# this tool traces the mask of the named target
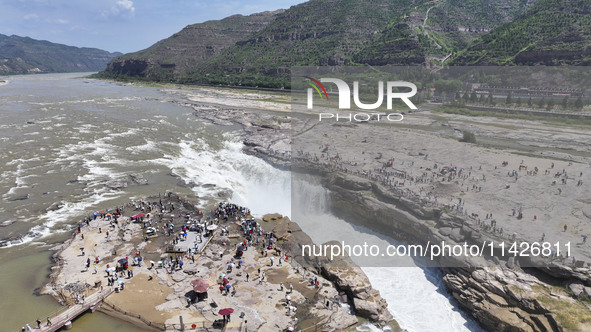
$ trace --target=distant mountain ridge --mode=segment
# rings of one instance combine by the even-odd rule
[[[191,26],[145,50],[115,58],[101,75],[105,77],[143,79],[184,83],[198,83],[282,88],[289,87],[290,66],[375,65],[393,64],[398,65],[421,64],[435,68],[450,64],[483,64],[548,63],[548,58],[563,57],[562,63],[585,64],[589,31],[588,0],[311,0],[276,13],[257,25],[252,24],[253,16],[233,16],[220,21],[211,21]],[[234,20],[232,34],[219,28],[213,32],[223,36],[225,42],[205,55],[192,56],[178,51],[184,49],[210,49],[211,45],[206,32],[213,27],[222,26],[229,19]],[[191,38],[190,27],[206,34]],[[577,49],[584,51],[582,57],[575,54]],[[551,31],[554,25],[560,32]],[[565,50],[559,49],[571,42]],[[536,28],[536,21],[542,29]]]
[[[0,34],[0,74],[16,74],[39,73],[62,72],[89,71],[94,71],[103,70],[109,61],[116,56],[121,55],[121,53],[114,53],[94,48],[83,48],[48,42],[50,41],[38,40],[27,37],[23,37],[14,35],[10,36]]]

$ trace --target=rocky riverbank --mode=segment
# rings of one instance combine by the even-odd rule
[[[179,316],[183,316],[184,325],[207,328],[221,324],[220,308],[233,308],[236,316],[225,326],[230,330],[245,327],[250,330],[271,331],[314,327],[328,331],[344,329],[367,320],[396,331],[398,327],[387,310],[385,302],[371,286],[359,267],[339,265],[336,269],[320,262],[311,262],[301,255],[301,246],[312,242],[290,218],[277,215],[251,222],[248,209],[229,204],[221,204],[209,214],[213,218],[208,218],[189,201],[170,193],[164,197],[154,197],[98,212],[96,218],[91,211],[88,218],[80,224],[70,240],[55,248],[54,258],[56,265],[52,270],[50,281],[43,289],[42,293],[51,295],[64,304],[79,303],[92,292],[101,292],[106,288],[115,287],[119,290],[105,299],[104,308],[105,313],[128,318],[134,323],[157,329],[174,331],[180,328]],[[195,280],[204,280],[209,286],[207,298],[197,301],[191,282]],[[127,269],[114,271],[123,264],[128,265]],[[243,244],[242,256],[236,255]],[[218,287],[232,285],[220,291]],[[350,307],[354,308],[356,315],[351,314]],[[183,227],[189,228],[185,237]]]
[[[492,242],[498,248],[498,242],[529,243],[550,238],[552,242],[572,245],[572,252],[541,261],[530,257],[516,258],[492,256],[468,260],[448,257],[435,263],[442,264],[443,279],[449,291],[462,307],[486,329],[493,331],[535,331],[588,330],[591,312],[586,304],[591,288],[590,271],[586,262],[591,260],[591,252],[578,238],[591,232],[584,222],[590,207],[579,199],[590,189],[580,185],[588,179],[586,165],[589,161],[582,150],[572,155],[548,142],[559,134],[561,144],[572,144],[578,148],[585,132],[575,127],[566,134],[558,133],[550,126],[545,127],[550,134],[541,134],[540,123],[508,120],[450,118],[443,122],[440,116],[422,115],[410,117],[400,128],[391,131],[385,126],[347,123],[321,124],[306,117],[277,119],[278,115],[241,111],[227,113],[225,106],[210,106],[215,110],[207,113],[195,112],[196,116],[207,121],[209,117],[225,116],[229,123],[240,124],[246,129],[242,135],[246,152],[264,159],[277,167],[320,176],[323,185],[331,191],[331,210],[348,221],[355,222],[407,243],[423,244],[443,240],[451,244],[483,244]],[[495,147],[509,145],[501,151],[458,142],[458,134],[467,129],[490,140]],[[507,139],[515,139],[517,134],[520,143],[510,143]],[[530,154],[529,146],[542,147]],[[290,126],[292,135],[285,136]]]
[[[572,306],[573,311],[583,314],[589,310],[584,303],[579,301],[579,296],[586,291],[585,285],[589,287],[589,272],[587,268],[574,269],[558,263],[551,263],[548,267],[532,268],[520,268],[518,262],[513,259],[502,261],[490,257],[492,266],[480,267],[471,267],[461,261],[455,264],[448,261],[444,264],[463,266],[456,268],[442,268],[444,275],[443,279],[449,291],[465,310],[478,320],[485,329],[492,331],[558,331],[567,330],[579,324],[565,313],[567,307]],[[443,241],[450,244],[460,243],[465,240],[475,244],[491,239],[480,231],[468,226],[469,222],[458,217],[440,213],[436,210],[418,206],[403,197],[381,196],[384,192],[378,186],[367,181],[336,174],[326,184],[333,194],[333,209],[350,218],[387,234],[414,243],[424,244],[429,241],[436,243]],[[571,292],[573,285],[577,285],[579,293]],[[372,193],[381,199],[371,197],[367,193]],[[449,233],[445,230],[449,228],[456,231]]]

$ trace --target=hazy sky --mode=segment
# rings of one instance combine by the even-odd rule
[[[158,41],[171,35],[188,25],[214,19],[220,19],[235,14],[247,15],[253,13],[290,7],[306,0],[230,0],[223,1],[215,0],[0,0],[0,34],[26,36],[37,39],[81,47],[95,47],[110,51],[131,52],[146,48]]]

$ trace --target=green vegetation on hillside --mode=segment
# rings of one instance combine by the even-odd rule
[[[101,76],[119,79],[142,79],[171,82],[280,88],[290,88],[290,67],[297,66],[377,65],[441,64],[468,44],[475,38],[500,25],[511,20],[534,1],[518,0],[450,0],[444,1],[420,0],[311,0],[283,11],[245,16],[235,15],[220,21],[210,21],[189,26],[171,37],[161,41],[145,50],[120,57],[112,61]]]
[[[574,65],[591,65],[591,3],[586,0],[539,0],[532,8],[512,22],[502,26],[483,36],[475,39],[472,44],[452,63],[458,65],[486,64],[497,65],[519,64],[528,65],[538,64],[551,65],[569,64]]]
[[[437,70],[446,63],[459,64],[491,64],[495,65],[518,64],[589,64],[591,56],[589,41],[591,14],[590,5],[587,0],[438,0],[311,0],[283,11],[245,16],[235,15],[220,21],[211,21],[193,25],[145,50],[115,58],[101,76],[119,79],[140,79],[171,82],[280,88],[290,88],[290,74],[292,66],[363,66],[424,64]]]

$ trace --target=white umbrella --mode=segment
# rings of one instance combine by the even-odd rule
[[[212,231],[217,229],[219,227],[216,225],[209,225],[208,227],[207,225],[207,230],[208,230]]]

